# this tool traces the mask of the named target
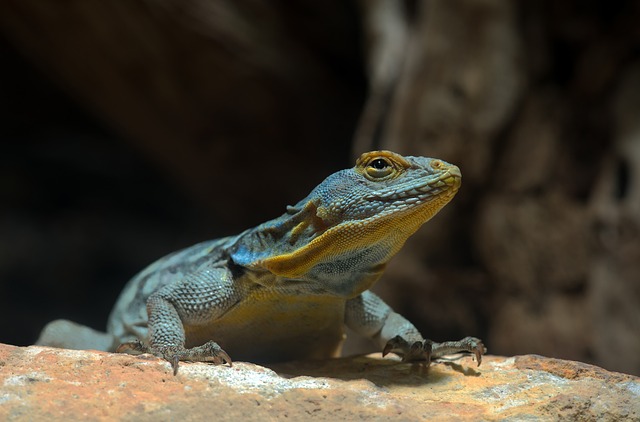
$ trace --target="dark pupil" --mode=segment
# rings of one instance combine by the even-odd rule
[[[375,159],[375,160],[371,162],[370,166],[378,170],[381,170],[389,166],[386,160],[382,159]]]

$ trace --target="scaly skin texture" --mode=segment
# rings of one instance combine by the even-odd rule
[[[158,260],[132,279],[125,288],[111,313],[106,335],[63,320],[51,322],[43,331],[39,343],[72,348],[95,348],[135,353],[150,352],[171,362],[175,373],[181,360],[232,363],[230,358],[260,362],[337,356],[340,352],[346,326],[378,343],[384,353],[395,352],[407,360],[425,360],[460,351],[474,353],[479,364],[486,349],[480,340],[470,337],[457,341],[437,343],[424,339],[414,326],[368,290],[381,276],[390,258],[398,252],[408,237],[452,199],[460,187],[461,175],[457,167],[441,160],[422,157],[405,157],[389,151],[373,151],[361,155],[354,168],[340,171],[328,177],[306,197],[281,216],[235,236],[201,243]]]

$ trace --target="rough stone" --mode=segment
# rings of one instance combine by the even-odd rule
[[[509,357],[486,356],[479,368],[469,356],[453,361],[435,363],[428,369],[422,365],[402,363],[395,357],[381,358],[379,354],[321,361],[295,362],[264,367],[238,361],[233,367],[194,363],[182,363],[177,376],[173,376],[169,363],[151,356],[132,356],[92,351],[75,351],[33,346],[24,348],[0,344],[0,420],[107,420],[280,420],[326,419],[361,420],[502,420],[506,419],[531,420],[562,419],[599,420],[640,419],[640,378],[612,372],[587,364],[532,355]]]

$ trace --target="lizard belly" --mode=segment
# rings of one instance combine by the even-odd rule
[[[345,303],[342,299],[330,296],[291,296],[272,291],[261,289],[251,293],[243,301],[221,317],[205,324],[185,325],[186,347],[193,347],[214,339],[234,360],[244,360],[254,362],[273,362],[300,359],[313,359],[339,356],[344,338],[344,315]]]

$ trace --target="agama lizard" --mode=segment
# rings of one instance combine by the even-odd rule
[[[139,353],[148,352],[168,360],[176,373],[179,361],[205,361],[231,364],[231,358],[259,362],[281,361],[305,358],[325,358],[339,355],[345,336],[344,326],[378,343],[384,354],[394,352],[407,361],[423,360],[429,363],[432,358],[461,351],[474,353],[479,366],[486,349],[480,340],[472,337],[439,343],[424,339],[414,326],[368,290],[381,276],[388,262],[410,236],[453,198],[461,184],[461,171],[454,165],[432,158],[404,156],[388,151],[375,151],[362,154],[353,168],[333,173],[296,205],[288,207],[285,214],[235,236],[200,243],[162,258],[145,269],[130,281],[121,294],[109,318],[107,334],[64,320],[54,321],[45,328],[38,343],[70,348],[89,348]]]

